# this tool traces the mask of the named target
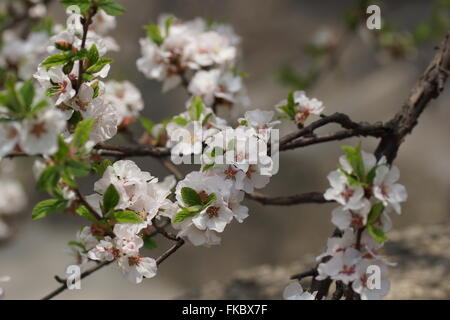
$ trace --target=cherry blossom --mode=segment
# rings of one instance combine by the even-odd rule
[[[354,185],[350,185],[348,181],[347,177],[344,173],[339,170],[337,170],[330,173],[327,177],[330,183],[331,188],[327,189],[324,195],[325,199],[329,200],[333,200],[343,205],[343,210],[358,210],[362,209],[364,211],[368,209],[364,208],[371,205],[368,202],[364,197],[364,190],[362,186]]]
[[[157,271],[157,265],[155,259],[148,257],[134,256],[124,256],[119,258],[118,263],[121,270],[129,281],[135,284],[138,284],[142,282],[143,278],[151,278],[155,276]]]
[[[58,147],[58,143],[57,136],[64,130],[66,123],[65,118],[63,113],[57,109],[53,108],[45,108],[30,118],[27,118],[23,121],[20,136],[20,146],[22,150],[31,155],[38,154],[50,155],[56,152]]]
[[[144,103],[140,92],[131,82],[127,81],[119,82],[113,80],[106,83],[106,88],[104,99],[112,105],[118,114],[119,118],[118,123],[121,124],[125,124],[129,121],[137,117],[138,117],[140,111],[142,111],[144,107]]]
[[[75,96],[76,92],[72,87],[72,83],[70,78],[64,73],[62,69],[58,67],[54,67],[47,71],[45,68],[39,67],[38,71],[34,76],[39,82],[45,90],[51,90],[51,94],[56,97],[56,105],[68,102],[72,98]]]
[[[293,101],[295,109],[295,121],[299,124],[303,125],[310,115],[320,115],[325,109],[322,102],[315,98],[310,99],[306,96],[304,91],[295,91],[293,94]],[[289,101],[287,100],[282,100],[277,106],[278,111],[282,111],[280,107],[288,105]]]
[[[355,292],[359,293],[362,300],[378,300],[382,298],[387,295],[390,289],[390,282],[387,278],[387,269],[386,264],[383,260],[366,259],[362,259],[356,266],[356,273],[360,276],[352,283],[352,287]],[[378,267],[380,271],[379,288],[374,287],[376,283],[370,283],[369,278],[370,274],[368,272],[370,266],[374,267]]]
[[[0,158],[1,158],[9,153],[14,150],[20,139],[20,135],[21,129],[19,123],[10,121],[12,122],[5,122],[0,124]]]
[[[117,206],[118,209],[125,209],[131,207],[147,190],[147,183],[155,178],[150,173],[141,171],[141,170],[133,161],[127,160],[120,160],[107,168],[103,175],[103,177],[94,184],[94,191],[97,193],[87,198],[94,206],[98,206],[100,197],[112,183],[120,195],[120,200]]]
[[[297,281],[293,281],[295,282],[292,282],[284,289],[283,294],[283,298],[286,300],[315,300],[315,299],[317,292],[312,293],[312,294],[308,292],[303,290],[303,288],[299,282]]]
[[[374,181],[373,191],[374,195],[377,199],[381,200],[385,206],[391,206],[397,213],[401,214],[401,208],[400,203],[407,200],[407,194],[406,190],[404,186],[396,183],[400,177],[400,173],[399,169],[395,165],[390,168],[385,165],[380,165],[376,170],[376,175]]]

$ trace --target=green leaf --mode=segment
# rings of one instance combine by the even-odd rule
[[[57,87],[51,87],[47,89],[45,93],[47,95],[45,96],[51,97],[59,93],[60,91],[61,90]]]
[[[45,168],[40,175],[37,182],[37,186],[38,190],[51,192],[55,189],[60,178],[60,176],[59,169],[55,166],[52,166]]]
[[[342,146],[341,148],[345,151],[346,157],[355,174],[356,174],[360,181],[363,181],[365,177],[365,170],[361,152],[361,146],[360,143],[357,147],[347,146]]]
[[[94,65],[99,61],[100,57],[98,50],[96,44],[92,45],[87,54],[88,67],[90,67]]]
[[[182,222],[186,219],[193,216],[198,213],[201,209],[199,211],[189,210],[186,208],[183,209],[177,213],[174,219],[173,223],[178,223]]]
[[[146,118],[140,117],[142,118],[139,118],[141,124],[147,132],[147,133],[152,134],[153,126],[154,128],[154,123],[150,120]]]
[[[35,94],[35,90],[33,85],[31,81],[27,81],[20,87],[19,92],[19,99],[25,110],[27,110],[31,109],[31,107]]]
[[[166,37],[169,33],[170,28],[173,23],[175,19],[173,16],[170,16],[170,17],[166,19],[165,24],[165,29]]]
[[[83,206],[79,206],[76,210],[76,213],[81,216],[88,220],[89,221],[94,223],[98,221],[97,220],[94,215],[87,207]]]
[[[183,202],[187,205],[190,206],[194,206],[201,205],[203,204],[201,199],[198,193],[194,189],[187,187],[183,187],[181,190],[181,194]]]
[[[386,234],[380,229],[372,225],[368,225],[367,227],[368,231],[371,235],[378,243],[382,243],[386,241],[388,239]]]
[[[17,79],[15,75],[11,73],[8,73],[5,84],[7,90],[6,91],[7,96],[6,97],[5,106],[6,106],[12,111],[17,112],[21,111],[21,106],[16,90],[16,83]]]
[[[47,70],[51,68],[52,67],[66,64],[72,62],[72,57],[73,59],[74,54],[71,50],[70,52],[67,52],[53,55],[44,60],[41,64],[43,67],[47,68]]]
[[[84,11],[88,9],[91,5],[91,4],[90,0],[61,0],[61,4],[65,7],[68,8],[66,7],[75,6],[73,5],[80,7],[81,11]]]
[[[149,24],[151,25],[146,26],[147,34],[148,38],[152,40],[155,44],[159,46],[164,42],[164,38],[158,25],[154,24]]]
[[[114,211],[112,215],[113,219],[120,223],[138,223],[142,222],[142,220],[134,211],[126,210],[117,210],[119,211]]]
[[[177,117],[175,117],[170,120],[170,122],[174,122],[179,125],[182,126],[188,125],[189,121],[179,116]]]
[[[206,115],[202,122],[202,126],[206,126],[208,122],[213,115],[213,113],[210,113]]]
[[[49,104],[47,100],[45,99],[38,101],[31,109],[28,114],[28,116],[32,116],[36,114],[41,110],[48,106]]]
[[[206,208],[210,206],[213,202],[217,200],[217,198],[215,194],[214,193],[210,193],[212,194],[208,195],[208,198],[206,202],[203,207],[204,208]]]
[[[204,172],[212,168],[213,166],[214,168],[214,163],[209,163],[211,164],[207,164],[203,166],[202,171]]]
[[[369,185],[373,183],[374,180],[376,175],[376,171],[378,167],[377,165],[375,166],[371,169],[367,175],[367,182]]]
[[[287,116],[287,118],[291,120],[295,120],[295,116],[296,114],[295,109],[291,108],[288,106],[280,106],[277,108],[284,112]]]
[[[384,209],[384,205],[380,202],[372,206],[371,211],[369,212],[367,224],[370,225],[371,225],[378,221],[379,218]]]
[[[196,121],[197,121],[200,119],[203,109],[203,102],[200,97],[194,97],[190,106],[188,110],[191,120]]]
[[[83,79],[90,82],[90,81],[94,80],[95,77],[92,75],[88,73],[83,73],[82,76]]]
[[[93,65],[86,70],[86,73],[90,74],[94,74],[99,72],[107,65],[113,62],[113,59],[107,58],[101,58]]]
[[[112,162],[108,159],[104,159],[99,162],[91,164],[93,169],[99,176],[103,176],[104,173],[108,167],[112,165]]]
[[[290,108],[295,108],[296,104],[295,105],[294,92],[295,91],[291,91],[288,96],[287,100],[288,104],[287,106]]]
[[[64,162],[68,155],[69,151],[69,147],[64,140],[65,139],[61,136],[58,136],[58,146],[59,144],[58,150],[53,156],[54,160],[58,162]]]
[[[83,250],[83,251],[87,251],[85,245],[80,242],[74,241],[69,241],[68,244],[70,246],[78,247],[79,248]]]
[[[37,204],[34,208],[32,212],[32,220],[36,220],[41,219],[45,217],[50,214],[62,211],[64,211],[67,205],[67,201],[66,200],[56,199],[48,199],[50,200],[45,200]]]
[[[155,238],[149,237],[144,237],[144,248],[149,249],[153,249],[157,248],[157,245],[155,240],[153,239]]]
[[[110,184],[103,196],[103,210],[107,213],[114,209],[116,207],[120,200],[120,196],[117,190],[113,184]]]
[[[88,140],[94,124],[94,119],[90,118],[91,119],[86,119],[78,123],[74,133],[73,138],[72,144],[77,148],[81,148],[86,144]]]
[[[124,7],[115,1],[113,0],[100,0],[99,4],[98,2],[98,7],[103,10],[109,15],[113,16],[117,16],[121,15],[126,12],[125,11]]]
[[[88,175],[90,171],[91,168],[89,164],[72,159],[69,159],[66,164],[66,168],[70,171],[73,176],[78,177],[83,177]]]

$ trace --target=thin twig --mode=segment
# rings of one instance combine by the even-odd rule
[[[180,247],[184,245],[185,241],[183,239],[179,238],[176,243],[159,257],[156,260],[157,265],[159,265],[169,257],[177,251]]]
[[[83,279],[87,277],[95,272],[112,263],[112,261],[107,261],[100,263],[97,265],[88,270],[87,270],[80,275],[80,279]],[[61,293],[67,289],[67,282],[65,281],[62,285],[53,291],[42,298],[41,300],[49,300],[53,298]]]
[[[259,202],[265,205],[272,205],[287,206],[299,204],[312,203],[323,203],[332,202],[327,200],[323,197],[323,193],[319,192],[312,192],[294,195],[288,196],[271,197],[260,193],[254,192],[255,193],[246,194],[246,198]]]

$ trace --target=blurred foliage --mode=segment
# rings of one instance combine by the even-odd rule
[[[431,41],[435,41],[443,37],[450,28],[450,0],[435,0],[432,5],[430,16],[427,17],[411,30],[404,30],[397,26],[393,23],[382,18],[382,26],[381,30],[374,30],[369,33],[370,38],[379,53],[381,53],[393,59],[399,59],[408,58],[416,52],[419,46]],[[328,72],[338,64],[341,43],[343,37],[338,37],[336,33],[330,31],[329,39],[320,39],[318,43],[316,38],[312,43],[307,44],[303,49],[307,57],[307,67],[303,70],[295,70],[295,68],[287,64],[283,66],[277,71],[276,76],[277,81],[282,85],[294,90],[305,90],[313,86],[324,72]],[[359,0],[356,4],[343,13],[343,23],[346,35],[355,35],[361,28],[365,28],[366,20],[368,16],[366,12],[367,7],[372,4],[382,5],[382,1],[377,1]]]

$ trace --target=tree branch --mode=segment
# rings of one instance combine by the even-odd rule
[[[59,278],[58,282],[64,281],[63,282],[63,284],[59,287],[47,295],[42,298],[41,300],[49,300],[53,298],[61,293],[67,289],[67,281]],[[90,269],[87,270],[80,275],[80,279],[83,279],[113,262],[114,261],[106,261],[101,263],[100,263]]]
[[[271,197],[260,193],[255,192],[250,194],[246,194],[246,198],[259,202],[265,205],[272,205],[287,206],[299,204],[312,203],[324,203],[331,202],[333,201],[328,201],[323,197],[323,193],[317,192],[312,192],[294,195],[288,196]]]
[[[418,122],[418,119],[431,100],[437,98],[444,88],[444,85],[449,75],[450,65],[450,30],[447,35],[438,48],[438,51],[424,73],[414,87],[401,109],[387,125],[391,128],[391,133],[386,136],[382,139],[375,152],[378,158],[385,155],[389,163],[393,162],[397,155],[398,150],[406,135],[410,134]]]
[[[386,128],[389,128],[388,134],[382,138],[375,152],[376,157],[379,159],[385,155],[389,163],[393,162],[397,155],[398,150],[406,135],[412,132],[413,128],[417,125],[419,117],[432,99],[436,99],[443,90],[445,82],[449,76],[448,71],[450,68],[450,30],[447,35],[439,47],[439,49],[421,77],[412,90],[408,98],[399,112],[386,124]],[[320,299],[328,295],[329,288],[332,282],[330,278],[320,281],[313,278],[311,286],[311,291],[319,291],[315,299]],[[352,291],[345,293],[347,300],[358,299],[360,296]],[[335,296],[342,296],[342,292],[338,292]]]
[[[125,157],[129,157],[150,156],[158,158],[170,156],[170,149],[166,148],[160,148],[148,146],[142,147],[129,147],[109,145],[101,143],[96,145],[95,149],[97,149],[99,154],[104,156]]]

